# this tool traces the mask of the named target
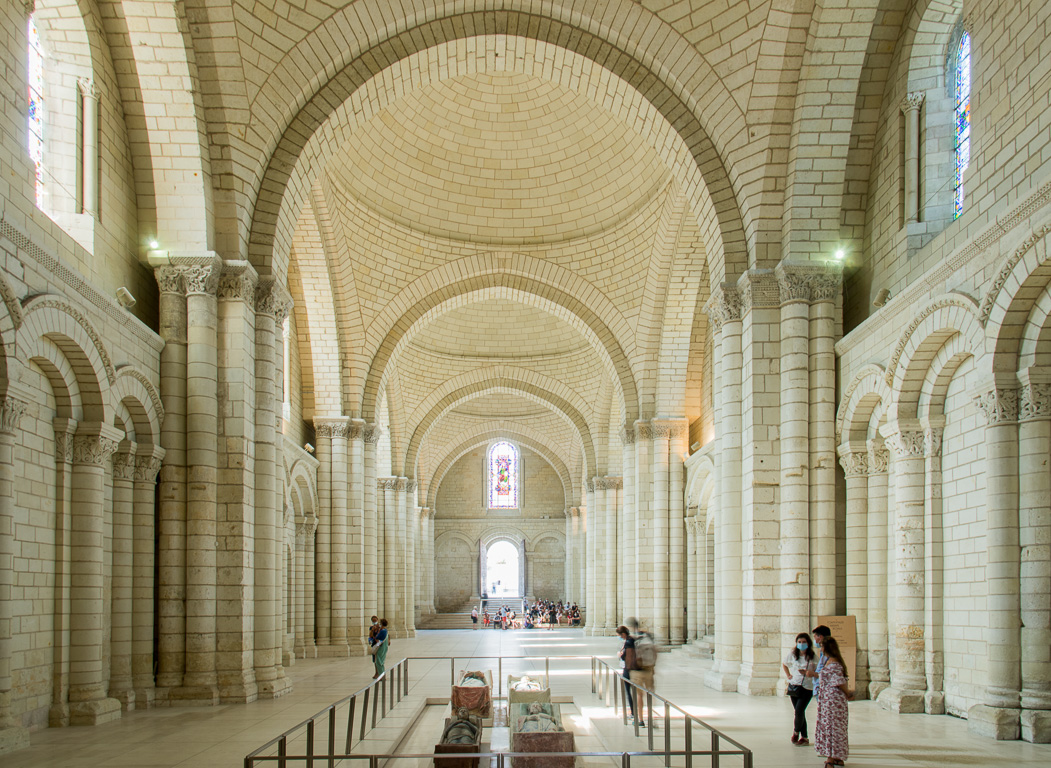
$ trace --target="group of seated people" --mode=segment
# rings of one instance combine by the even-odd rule
[[[491,615],[488,610],[483,611],[482,619],[483,627],[505,629],[528,629],[545,626],[551,629],[564,623],[568,626],[580,626],[581,620],[580,610],[576,604],[538,600],[530,606],[523,600],[523,611],[519,613],[504,606]]]

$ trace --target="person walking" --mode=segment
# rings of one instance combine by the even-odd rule
[[[379,624],[380,628],[375,638],[375,643],[370,651],[373,657],[375,672],[373,679],[379,678],[385,672],[385,662],[387,653],[389,646],[389,638],[388,623],[385,618],[380,620]]]
[[[623,641],[623,645],[617,656],[623,660],[623,670],[622,674],[625,681],[630,680],[632,672],[638,669],[636,657],[636,648],[634,639],[626,626],[622,625],[617,628],[617,634]],[[632,686],[625,682],[624,684],[625,694],[631,714],[632,721],[639,724],[636,717],[635,699]]]
[[[821,675],[818,690],[818,714],[815,738],[815,746],[818,754],[826,758],[825,768],[843,765],[849,754],[848,731],[848,699],[852,697],[847,676],[847,668],[836,640],[832,637],[825,637],[821,652],[826,659]]]
[[[805,712],[813,695],[814,678],[807,676],[807,672],[816,666],[816,656],[810,636],[806,633],[800,633],[795,640],[795,645],[785,658],[782,666],[788,680],[787,694],[791,699],[795,713],[793,731],[791,743],[803,746],[809,745],[808,730]]]

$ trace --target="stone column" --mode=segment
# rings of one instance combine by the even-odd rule
[[[71,658],[77,662],[70,667],[70,723],[74,725],[96,725],[119,719],[121,715],[121,702],[107,696],[107,682],[104,678],[105,604],[105,511],[106,477],[111,458],[123,434],[111,426],[97,423],[80,423],[73,445],[72,491],[73,502],[71,563]]]
[[[135,457],[137,450],[136,444],[126,439],[121,441],[112,459],[112,521],[110,655],[109,696],[119,701],[124,711],[136,709],[136,704],[132,673],[132,604],[134,547],[133,542]]]
[[[418,530],[418,525],[409,522],[417,520],[416,514],[415,497],[417,486],[416,480],[407,479],[405,489],[405,555],[406,561],[404,570],[405,580],[404,603],[404,636],[410,638],[415,637],[415,605],[416,601],[415,578],[416,556],[416,537]]]
[[[699,590],[698,570],[699,560],[699,549],[697,541],[698,520],[695,516],[696,508],[690,508],[685,522],[687,539],[686,559],[687,577],[686,601],[687,607],[686,642],[691,642],[699,638],[699,606],[698,602]]]
[[[944,714],[943,593],[942,575],[944,570],[942,522],[942,487],[941,448],[944,418],[929,417],[924,420],[925,458],[925,490],[926,508],[924,518],[924,549],[925,553],[924,594],[924,648],[926,681],[925,710],[926,714]]]
[[[407,607],[405,603],[406,594],[407,536],[407,479],[403,477],[395,477],[395,503],[392,535],[387,537],[388,546],[387,550],[393,564],[393,590],[394,610],[387,613],[393,613],[394,637],[405,637]]]
[[[216,545],[218,430],[217,290],[222,266],[218,257],[204,257],[182,271],[187,293],[186,402],[186,454],[188,469],[186,520],[186,601],[185,670],[182,687],[169,692],[173,701],[218,704],[216,657]]]
[[[847,614],[855,616],[858,642],[857,664],[852,684],[859,699],[868,695],[868,621],[869,603],[868,580],[868,501],[869,497],[868,480],[868,449],[866,443],[846,442],[839,447],[840,461],[846,477],[846,570]]]
[[[22,726],[13,713],[13,681],[11,663],[13,655],[13,591],[15,575],[15,533],[14,448],[19,422],[26,410],[26,403],[6,394],[0,400],[0,754],[28,747],[30,742],[28,729]],[[119,705],[116,712],[119,718]]]
[[[639,616],[637,573],[636,508],[635,432],[633,424],[625,424],[620,432],[623,482],[622,507],[619,521],[618,536],[620,543],[620,586],[622,613],[624,618]]]
[[[741,505],[741,301],[735,284],[724,284],[715,290],[705,309],[712,321],[717,350],[714,361],[716,377],[714,382],[716,417],[716,435],[719,511],[715,521],[716,571],[715,662],[705,677],[705,685],[720,691],[736,691],[741,659],[741,533],[739,512]]]
[[[983,704],[972,706],[968,712],[968,728],[973,732],[1000,740],[1018,739],[1020,734],[1021,641],[1019,498],[1018,389],[1015,377],[1004,377],[1004,381],[995,381],[989,389],[976,397],[976,403],[985,415],[987,423],[985,434],[987,471],[986,476],[987,491],[986,542],[987,554],[986,577],[987,597],[986,614],[988,622],[986,634],[987,661],[984,676],[988,683]]]
[[[166,452],[159,446],[140,444],[135,457],[134,484],[132,627],[132,671],[136,710],[152,708],[155,699],[154,656],[155,548],[156,493],[157,479]]]
[[[160,470],[157,553],[159,582],[158,601],[158,639],[159,653],[156,685],[166,692],[181,686],[185,667],[186,529],[186,422],[187,306],[182,271],[166,261],[154,271],[159,287],[159,332],[165,343],[160,355],[160,392],[165,413],[161,431],[161,443],[166,451],[165,460]]]
[[[349,654],[347,598],[348,582],[348,476],[349,472],[348,451],[348,441],[350,433],[350,424],[348,419],[332,420],[331,455],[330,560],[331,610],[331,628],[332,646],[340,649],[339,655]]]
[[[305,600],[304,605],[304,638],[303,645],[305,658],[316,658],[318,655],[315,631],[316,622],[315,611],[315,582],[317,570],[315,561],[316,555],[316,534],[319,522],[317,516],[313,515],[306,518],[305,528],[304,581]]]
[[[365,447],[364,440],[366,423],[361,419],[351,419],[348,438],[349,456],[348,536],[348,642],[353,656],[366,654],[368,620],[371,615],[371,598],[366,598],[365,573],[368,563],[365,546]]]
[[[55,508],[56,512],[55,539],[55,591],[52,687],[52,700],[48,718],[50,727],[67,727],[70,723],[69,700],[71,581],[72,554],[71,550],[73,505],[72,500],[72,478],[73,442],[78,425],[75,420],[58,417],[52,421],[55,443]]]
[[[890,687],[880,694],[879,701],[883,707],[902,714],[923,713],[926,682],[924,659],[924,536],[925,488],[924,435],[918,424],[898,422],[883,426],[882,431],[894,456],[894,524],[895,566],[894,669]]]
[[[282,602],[285,542],[284,511],[285,507],[283,454],[279,429],[281,414],[282,362],[277,353],[280,329],[292,305],[288,291],[271,277],[260,278],[256,292],[255,337],[255,391],[256,399],[255,422],[255,579],[254,669],[259,698],[275,698],[291,691],[291,681],[284,675],[283,658],[285,618],[281,609]]]
[[[809,267],[805,273],[810,295],[809,390],[810,437],[809,442],[811,527],[809,548],[811,592],[811,619],[821,615],[833,615],[837,612],[836,481],[836,439],[835,430],[836,408],[836,359],[834,345],[836,339],[837,301],[841,292],[841,267],[837,266]]]
[[[595,579],[597,569],[593,565],[596,561],[596,545],[597,533],[595,529],[596,518],[594,512],[596,503],[594,481],[585,481],[585,506],[582,512],[585,541],[585,561],[584,565],[585,593],[585,600],[587,611],[586,621],[588,629],[588,634],[595,634],[597,625],[596,620],[599,609],[597,605]]]
[[[330,567],[331,557],[332,497],[332,439],[333,425],[327,420],[315,419],[315,451],[319,461],[317,481],[318,495],[318,524],[316,534],[315,567],[315,599],[317,646],[320,657],[328,655],[333,643],[331,607],[332,603]]]
[[[920,148],[920,110],[925,95],[921,92],[910,92],[902,100],[900,107],[905,119],[904,156],[904,219],[906,223],[919,222]]]
[[[82,117],[82,145],[81,150],[82,172],[82,213],[93,217],[97,217],[98,205],[98,112],[101,93],[91,78],[78,78],[78,84],[81,97]]]
[[[568,602],[571,598],[571,588],[570,588],[573,557],[572,546],[572,516],[569,508],[567,507],[564,512],[565,516],[564,524],[565,546],[566,556],[563,571],[564,597]]]
[[[869,680],[868,697],[875,701],[888,686],[890,680],[889,671],[887,608],[887,594],[888,540],[887,519],[889,454],[882,439],[874,439],[867,442],[868,466],[867,491],[867,590],[868,599],[867,634],[867,655]]]
[[[363,512],[364,527],[363,546],[364,615],[366,619],[374,615],[382,615],[382,605],[381,581],[378,571],[382,554],[378,532],[378,515],[376,457],[379,429],[375,424],[364,424],[363,431],[364,457],[363,462],[364,471]]]
[[[397,556],[395,551],[397,544],[397,496],[397,477],[385,477],[378,480],[378,489],[382,490],[383,498],[380,519],[382,523],[381,539],[382,555],[378,561],[383,569],[383,600],[380,614],[381,618],[387,618],[391,625],[391,631],[394,637],[398,636],[396,626],[398,606]]]
[[[1021,704],[1021,735],[1026,741],[1047,743],[1051,738],[1051,471],[1048,458],[1051,454],[1051,385],[1045,372],[1041,381],[1029,370],[1022,375],[1019,415],[1019,496],[1021,561],[1020,580],[1022,598],[1021,657],[1022,679]]]
[[[670,485],[669,446],[671,431],[668,423],[655,421],[651,423],[652,437],[652,514],[650,528],[650,547],[649,561],[652,567],[650,583],[653,604],[652,613],[653,618],[652,629],[654,636],[661,642],[671,641],[670,588],[670,511],[671,507],[669,495]]]
[[[614,635],[622,617],[618,607],[618,597],[621,583],[618,571],[619,547],[618,528],[619,530],[618,500],[623,484],[621,478],[612,477],[596,478],[596,494],[601,493],[600,488],[604,489],[603,519],[604,567],[603,577],[605,594],[603,620],[604,634]]]
[[[684,461],[688,453],[688,422],[683,419],[669,421],[669,510],[668,514],[669,536],[669,587],[670,639],[673,644],[682,644],[685,634],[685,612],[686,608],[684,575],[686,546],[685,535]]]
[[[295,526],[295,589],[293,597],[294,630],[295,636],[293,647],[293,652],[296,658],[305,658],[307,642],[306,621],[306,558],[307,518],[302,515],[297,515],[294,520]]]
[[[573,532],[574,566],[572,577],[572,585],[573,601],[577,603],[580,608],[584,603],[584,559],[585,555],[584,548],[584,536],[582,515],[580,507],[571,507]]]
[[[625,531],[631,540],[634,554],[632,575],[635,601],[633,614],[645,629],[653,631],[653,604],[650,586],[654,564],[650,560],[650,529],[653,512],[653,448],[652,429],[649,421],[637,420],[631,426],[633,437],[635,480],[635,508],[632,528]],[[593,562],[589,558],[588,567]]]

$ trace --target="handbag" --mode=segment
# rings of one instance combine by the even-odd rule
[[[790,697],[797,695],[801,686],[796,684],[789,684],[786,689],[786,695]]]
[[[379,649],[380,645],[381,644],[377,644],[372,646],[368,649],[368,651],[369,655],[374,656],[375,656]]]

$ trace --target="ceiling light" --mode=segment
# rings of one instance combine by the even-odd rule
[[[159,245],[158,241],[154,239],[153,239],[149,241],[149,247],[154,250],[158,249]]]
[[[842,248],[836,250],[834,256],[836,260],[841,261],[845,256],[845,252]]]

